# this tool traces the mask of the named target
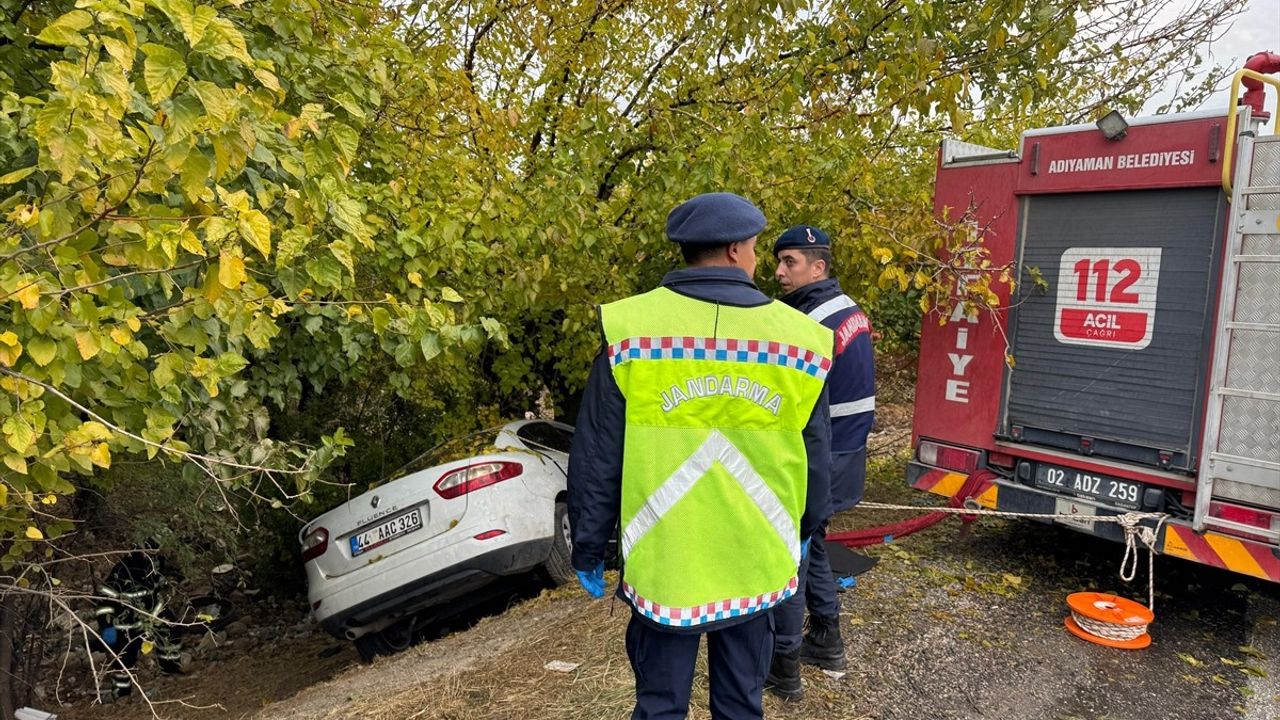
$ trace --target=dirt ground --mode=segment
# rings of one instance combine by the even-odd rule
[[[1086,589],[1114,592],[1145,601],[1145,576],[1126,586],[1116,576],[1122,548],[1054,526],[983,521],[964,539],[955,522],[867,551],[882,560],[842,597],[842,619],[851,670],[839,680],[806,667],[807,697],[794,705],[768,698],[768,717],[898,720],[918,718],[982,718],[1072,720],[1279,720],[1280,690],[1275,681],[1280,653],[1280,588],[1169,558],[1158,558],[1155,641],[1148,651],[1128,652],[1095,646],[1069,635],[1062,627],[1065,594]],[[363,667],[352,649],[316,633],[283,641],[251,655],[200,669],[194,676],[160,680],[151,688],[155,698],[222,707],[199,709],[170,702],[154,706],[161,717],[176,718],[571,719],[627,717],[632,703],[631,675],[622,641],[628,611],[619,601],[592,601],[572,587],[546,592],[476,626]],[[62,709],[59,717],[120,720],[148,716],[147,705],[135,699],[107,707]],[[915,497],[900,490],[899,464],[887,463],[873,487],[872,497],[897,501]],[[706,675],[699,671],[692,718],[706,718]],[[874,520],[855,511],[841,522],[862,525]],[[577,666],[561,673],[544,667],[557,659]]]
[[[806,698],[791,705],[767,696],[766,715],[771,718],[822,718],[829,720],[1001,719],[1007,720],[1280,720],[1280,587],[1171,558],[1157,558],[1153,647],[1135,652],[1105,648],[1076,639],[1062,627],[1067,593],[1082,590],[1112,592],[1147,602],[1146,559],[1135,583],[1125,584],[1116,576],[1124,547],[1058,527],[1031,522],[983,520],[964,533],[956,521],[864,551],[881,561],[842,596],[842,627],[850,666],[842,678],[805,668]],[[628,717],[633,700],[632,678],[622,639],[629,612],[621,601],[588,599],[576,586],[541,593],[477,624],[368,665],[360,664],[353,649],[308,626],[301,606],[289,630],[244,652],[225,647],[225,655],[188,676],[151,679],[152,707],[136,697],[112,705],[48,707],[65,719],[122,720],[157,716],[198,720],[382,719],[411,720],[565,720]],[[869,500],[926,505],[934,501],[905,487],[901,428],[910,408],[884,408],[885,425],[867,488]],[[835,519],[834,529],[869,526],[903,518],[903,514],[856,509]],[[708,719],[705,652],[696,678],[692,719]],[[552,660],[570,664],[571,671],[547,669]]]

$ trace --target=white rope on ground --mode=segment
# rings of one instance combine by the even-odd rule
[[[1131,641],[1147,633],[1148,625],[1123,625],[1095,620],[1082,615],[1072,609],[1071,614],[1073,619],[1082,629],[1091,634],[1111,640],[1122,641]]]
[[[1123,581],[1130,582],[1135,578],[1138,559],[1137,541],[1141,541],[1149,553],[1148,591],[1149,595],[1148,609],[1154,610],[1154,560],[1159,532],[1170,517],[1167,513],[1157,512],[1127,512],[1119,515],[1088,516],[1091,522],[1106,522],[1118,524],[1124,532],[1126,549],[1121,564],[1119,575]],[[1004,511],[977,508],[975,498],[965,498],[966,507],[960,508],[901,505],[866,501],[859,503],[858,507],[868,509],[922,512],[940,512],[959,515],[996,516],[1019,518],[1040,518],[1044,519],[1065,518],[1077,519],[1072,515],[1057,513],[1035,513]],[[1155,528],[1141,525],[1142,520],[1156,520]],[[1079,623],[1088,631],[1084,623]]]

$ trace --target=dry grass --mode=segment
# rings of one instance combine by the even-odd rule
[[[626,655],[623,638],[630,611],[619,601],[611,614],[608,601],[593,602],[576,597],[557,600],[577,605],[568,619],[535,629],[501,655],[484,658],[441,682],[421,683],[389,698],[363,703],[359,716],[377,720],[588,720],[629,717],[634,703],[633,676]],[[809,692],[801,703],[785,704],[767,695],[766,712],[769,716],[822,717],[831,720],[858,720],[867,716],[855,707],[856,683],[834,680],[808,667],[804,671]],[[690,720],[709,719],[705,642],[696,665]],[[543,668],[552,659],[581,664],[569,674]]]

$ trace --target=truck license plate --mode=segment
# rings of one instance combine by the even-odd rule
[[[362,553],[421,528],[422,520],[420,509],[414,509],[409,512],[398,516],[350,538],[351,555],[354,557]]]
[[[1040,488],[1096,500],[1105,505],[1112,505],[1134,510],[1140,509],[1141,485],[1135,482],[1041,463],[1036,470],[1035,485]]]

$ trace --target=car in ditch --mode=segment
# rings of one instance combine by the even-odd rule
[[[325,630],[336,637],[354,641],[363,660],[408,647],[420,622],[446,605],[476,600],[495,580],[540,569],[555,586],[575,578],[570,562],[570,533],[566,499],[566,472],[573,427],[548,420],[523,420],[455,440],[428,451],[390,475],[390,479],[313,519],[298,533],[312,614]]]

